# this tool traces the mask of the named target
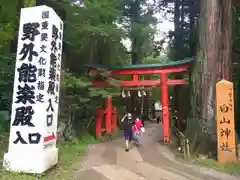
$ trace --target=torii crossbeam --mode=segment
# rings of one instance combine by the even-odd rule
[[[169,143],[170,139],[170,124],[169,119],[168,96],[168,85],[184,85],[189,83],[184,79],[168,79],[167,75],[177,73],[183,72],[187,72],[189,68],[194,60],[194,58],[185,58],[187,59],[176,61],[171,61],[167,63],[155,64],[145,64],[129,65],[119,66],[99,65],[93,64],[87,65],[89,71],[100,69],[104,69],[110,71],[109,78],[118,75],[131,75],[133,76],[132,80],[128,81],[120,81],[119,84],[121,86],[131,87],[138,86],[160,86],[162,95],[162,104],[163,110],[162,108],[163,125],[164,141]],[[154,75],[160,75],[160,79],[148,80],[140,80],[139,75]],[[91,86],[106,86],[108,85],[106,81],[93,81]]]

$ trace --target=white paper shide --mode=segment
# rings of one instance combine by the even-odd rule
[[[11,125],[8,151],[4,156],[4,168],[10,171],[32,173],[41,173],[58,163],[58,148],[56,148],[56,139],[58,116],[59,97],[60,85],[61,60],[62,50],[63,26],[63,22],[52,8],[45,6],[39,6],[30,8],[22,8],[21,13],[15,71],[11,120]]]

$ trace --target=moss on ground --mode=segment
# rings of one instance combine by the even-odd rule
[[[215,160],[211,159],[197,159],[193,161],[195,162],[193,163],[204,166],[205,167],[214,169],[218,171],[223,172],[230,174],[239,176],[240,174],[239,170],[240,168],[240,162],[235,163],[223,164],[219,163]]]
[[[175,151],[175,156],[177,160],[183,163],[185,163],[197,165],[208,168],[211,168],[216,170],[220,172],[222,172],[233,175],[240,176],[240,171],[239,173],[240,166],[240,162],[224,164],[218,163],[216,160],[208,158],[197,158],[197,156],[196,155],[192,155],[192,159],[191,160],[187,159],[189,160],[184,159],[184,158],[183,154],[179,152],[177,154]]]

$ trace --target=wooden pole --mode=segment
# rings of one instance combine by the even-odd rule
[[[106,98],[105,101],[106,106],[105,109],[105,126],[106,134],[110,134],[111,132],[111,126],[112,110],[112,99],[110,96]]]
[[[101,105],[100,104],[97,108],[97,112],[96,125],[96,137],[97,139],[101,137],[102,122],[103,113],[103,109]]]
[[[163,126],[164,142],[169,142],[170,140],[169,127],[170,129],[169,124],[169,116],[168,99],[168,92],[167,77],[166,73],[162,73],[160,74],[161,80],[161,84],[162,92],[161,90],[162,96],[162,110]]]

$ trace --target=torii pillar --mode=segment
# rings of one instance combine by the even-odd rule
[[[168,89],[167,78],[167,74],[165,73],[161,73],[160,75],[161,85],[162,101],[162,112],[163,128],[163,137],[164,142],[168,142],[170,141],[170,137],[169,116],[168,98]]]

